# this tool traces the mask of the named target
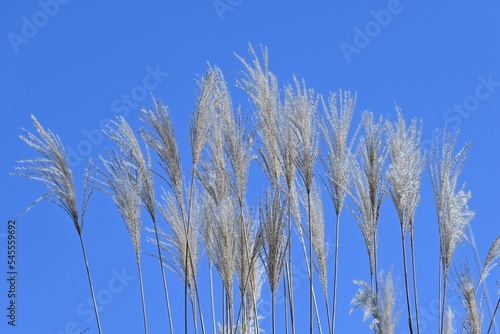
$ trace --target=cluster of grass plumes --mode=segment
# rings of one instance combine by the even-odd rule
[[[457,185],[469,145],[454,155],[457,134],[445,131],[435,142],[430,152],[421,151],[422,124],[416,118],[407,124],[402,111],[396,106],[395,121],[364,110],[358,128],[351,125],[356,113],[357,95],[346,91],[329,94],[327,101],[295,77],[281,89],[277,78],[269,69],[267,50],[263,48],[261,59],[251,47],[252,62],[240,57],[244,70],[236,84],[251,98],[253,113],[234,105],[222,70],[211,66],[198,83],[199,92],[189,124],[189,153],[181,154],[170,109],[154,96],[151,108],[142,108],[138,116],[144,127],[135,131],[124,118],[117,118],[105,131],[113,146],[95,164],[91,162],[84,177],[83,204],[78,208],[72,172],[61,140],[32,117],[38,135],[29,132],[20,138],[38,153],[40,157],[20,160],[14,174],[43,182],[49,190],[41,197],[61,207],[71,218],[80,240],[99,332],[101,327],[83,240],[83,219],[93,190],[98,189],[113,201],[131,238],[138,271],[145,333],[149,331],[140,255],[147,253],[157,259],[160,266],[166,310],[165,331],[191,333],[261,333],[263,284],[268,284],[271,294],[271,332],[297,333],[305,329],[298,324],[294,291],[293,268],[296,263],[305,264],[308,282],[308,304],[307,311],[309,332],[346,332],[336,324],[339,274],[350,275],[341,264],[350,255],[340,252],[339,244],[357,236],[340,234],[340,216],[346,205],[353,216],[342,217],[342,224],[357,223],[367,252],[367,280],[354,280],[360,288],[352,300],[353,309],[363,308],[363,320],[371,319],[369,326],[375,333],[396,333],[401,309],[392,270],[385,275],[378,265],[379,225],[385,195],[392,200],[401,233],[407,321],[408,331],[420,333],[417,279],[414,230],[425,228],[414,219],[421,196],[421,177],[427,166],[433,188],[439,231],[439,333],[455,333],[455,309],[447,304],[448,283],[456,249],[467,237],[466,230],[475,214],[467,207],[472,193]],[[455,291],[464,305],[461,330],[473,334],[492,329],[500,301],[486,320],[481,295],[487,293],[485,282],[500,258],[500,237],[494,241],[478,274],[477,284],[467,264],[454,271]],[[177,276],[184,288],[184,319],[172,318],[169,289],[176,282],[167,279],[170,274]],[[260,180],[260,197],[249,192],[250,173],[258,164],[268,181]],[[335,234],[333,269],[328,266],[329,245],[326,241],[328,233]],[[278,327],[276,298],[283,287],[282,326]],[[206,323],[202,299],[210,297],[210,324]],[[208,263],[208,279],[199,275],[205,257]],[[142,210],[148,214],[153,228],[144,228]],[[208,281],[209,293],[200,292],[199,281]],[[320,287],[325,305],[318,305],[316,292]],[[145,251],[144,239],[154,245],[155,252]],[[217,282],[222,293],[219,299],[213,295]],[[407,256],[407,235],[412,254]],[[188,156],[189,164],[181,162],[181,157]],[[332,223],[325,218],[336,216]],[[323,201],[328,194],[332,202]]]

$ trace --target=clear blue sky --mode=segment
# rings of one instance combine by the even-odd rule
[[[34,153],[18,139],[22,127],[33,130],[29,115],[34,114],[42,124],[60,135],[75,166],[75,178],[79,183],[89,155],[96,157],[111,145],[98,132],[102,121],[122,114],[137,130],[140,124],[136,115],[140,106],[151,106],[149,91],[161,98],[171,109],[182,151],[187,154],[186,136],[196,90],[195,79],[207,70],[207,62],[219,66],[224,72],[236,99],[251,108],[234,83],[242,66],[232,52],[248,58],[247,43],[269,47],[271,69],[282,83],[292,80],[293,73],[322,95],[340,89],[359,92],[355,124],[362,110],[369,109],[377,115],[394,115],[394,101],[401,107],[407,120],[416,117],[424,119],[424,138],[430,138],[433,129],[443,127],[446,119],[452,129],[460,128],[459,146],[470,140],[474,142],[462,178],[474,195],[469,206],[478,213],[472,223],[483,259],[489,245],[500,231],[498,212],[500,121],[500,4],[496,1],[461,1],[448,4],[416,0],[362,1],[218,1],[219,11],[212,1],[141,1],[117,2],[43,0],[39,1],[3,2],[0,6],[0,109],[3,115],[2,131],[0,259],[0,332],[31,334],[79,333],[75,329],[98,333],[94,323],[88,319],[88,287],[76,232],[65,212],[44,201],[23,217],[17,217],[46,188],[35,182],[9,176],[16,160]],[[101,193],[94,195],[89,206],[84,233],[95,286],[102,306],[101,321],[105,333],[141,333],[142,325],[140,298],[132,245],[113,203]],[[422,200],[416,214],[415,229],[420,306],[427,333],[435,332],[438,258],[437,222],[427,170],[423,175]],[[342,221],[338,333],[369,333],[368,324],[363,322],[361,310],[349,315],[350,302],[357,289],[352,279],[369,279],[366,252],[359,229],[349,212],[345,209]],[[402,276],[399,225],[389,198],[384,202],[380,226],[380,269],[394,269],[400,307],[404,305],[404,280]],[[168,329],[160,276],[155,260],[144,255],[146,298],[150,333],[166,333]],[[10,217],[18,219],[17,327],[7,326],[6,245],[7,222]],[[182,285],[174,275],[168,272],[177,331],[182,329]],[[205,260],[199,277],[207,325],[210,313]],[[334,241],[332,206],[325,196],[326,236]],[[304,276],[296,290],[297,305],[308,305],[307,281]],[[298,315],[300,334],[309,327],[306,307]],[[457,258],[467,257],[474,264],[469,245],[459,247]],[[256,178],[252,182],[253,201],[266,181]],[[261,310],[263,315],[271,297],[266,283]],[[405,313],[402,309],[398,333],[406,333]],[[270,333],[270,313],[260,324]],[[498,271],[494,271],[490,283],[500,278]],[[144,250],[152,250],[151,245],[144,243]]]

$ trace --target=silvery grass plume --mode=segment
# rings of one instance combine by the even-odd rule
[[[166,176],[165,180],[173,192],[177,200],[181,206],[183,216],[185,216],[185,211],[183,193],[183,176],[181,166],[180,154],[170,113],[168,107],[153,97],[154,106],[150,109],[142,108],[139,117],[147,128],[141,129],[141,135],[144,140],[157,154],[160,159],[159,164]]]
[[[321,128],[328,150],[325,158],[321,159],[326,175],[326,184],[336,212],[338,217],[341,213],[349,188],[350,175],[349,171],[350,165],[350,153],[353,142],[348,143],[349,132],[357,98],[358,95],[340,91],[339,93],[331,93],[328,100],[328,107],[323,100],[325,112],[324,120],[321,124]]]
[[[470,334],[482,334],[483,314],[476,297],[476,287],[471,276],[470,270],[467,262],[466,262],[460,272],[457,272],[456,276],[457,283],[460,293],[460,298],[464,307],[466,314],[462,321],[462,328],[465,333]]]
[[[113,200],[122,219],[130,235],[136,257],[136,263],[138,268],[142,305],[144,328],[145,333],[148,334],[146,312],[140,255],[141,253],[141,234],[142,230],[141,209],[141,195],[143,183],[142,179],[142,175],[138,167],[132,162],[127,160],[125,156],[114,151],[111,152],[107,151],[107,158],[99,156],[104,168],[97,168],[96,175],[93,179],[96,183],[96,186]]]
[[[314,170],[316,161],[318,156],[318,142],[317,117],[318,99],[312,89],[307,89],[303,81],[302,86],[297,79],[294,79],[296,90],[293,101],[293,107],[295,111],[296,118],[294,119],[299,145],[298,154],[295,162],[307,195],[307,212],[311,213],[311,192],[315,174]],[[313,332],[313,292],[312,247],[312,235],[309,230],[309,268],[310,302],[310,333]],[[308,214],[308,226],[311,226],[312,215]]]
[[[397,326],[398,312],[396,308],[396,299],[394,285],[391,271],[389,271],[384,281],[383,272],[380,273],[380,279],[381,284],[378,294],[374,292],[371,285],[364,281],[354,281],[360,288],[351,302],[354,305],[350,312],[351,314],[357,307],[362,307],[364,312],[363,317],[363,322],[369,318],[374,317],[370,324],[370,328],[377,334],[394,334]]]
[[[135,165],[141,175],[140,179],[142,183],[140,194],[143,204],[150,216],[154,227],[153,231],[155,235],[153,242],[157,247],[157,254],[159,261],[167,309],[169,322],[170,333],[173,334],[173,327],[167,281],[163,265],[163,258],[159,239],[156,215],[156,203],[154,191],[154,182],[150,156],[146,160],[143,155],[139,144],[134,132],[128,123],[123,117],[119,117],[117,121],[112,121],[105,131],[109,138],[115,142],[119,146],[124,158]]]
[[[404,233],[412,231],[415,212],[420,199],[420,180],[425,164],[425,160],[420,149],[422,125],[417,129],[417,120],[413,119],[409,127],[407,128],[400,108],[396,107],[398,120],[394,124],[387,120],[386,125],[387,144],[389,153],[389,166],[387,170],[387,179],[389,186],[388,193],[393,201]]]
[[[371,285],[374,291],[378,291],[378,281],[376,276],[377,270],[377,249],[378,245],[377,236],[377,232],[380,210],[385,194],[386,181],[384,171],[384,167],[387,156],[387,150],[383,142],[383,119],[381,116],[376,124],[373,113],[364,111],[362,115],[362,124],[364,131],[364,135],[359,139],[356,151],[357,159],[351,159],[352,185],[353,191],[352,195],[354,203],[352,207],[349,208],[358,224],[363,236],[367,250],[369,260]]]
[[[408,273],[407,268],[405,235],[409,231],[412,253],[411,258],[412,262],[414,303],[415,303],[417,332],[420,333],[420,328],[418,308],[418,301],[416,283],[416,267],[414,253],[413,225],[416,208],[420,200],[420,183],[421,177],[425,164],[425,160],[420,151],[422,123],[417,130],[417,120],[413,119],[408,129],[402,114],[401,109],[396,106],[397,118],[397,122],[393,123],[389,121],[386,122],[387,145],[389,154],[389,165],[387,169],[387,178],[389,186],[388,192],[395,206],[400,222],[405,281],[409,328],[411,334],[413,331],[413,326],[411,314]]]
[[[486,278],[489,276],[490,272],[494,267],[498,266],[499,262],[498,261],[500,257],[500,236],[498,236],[491,245],[489,250],[476,287],[476,294],[480,285],[483,284],[483,288],[486,290],[487,286],[485,282]],[[494,325],[495,319],[496,314],[500,305],[500,299],[499,297],[496,306],[493,312],[491,312],[491,306],[490,309],[491,319],[489,324],[487,333],[489,333]],[[488,297],[486,291],[484,291],[485,296]]]
[[[281,197],[281,192],[272,192],[267,190],[264,202],[260,201],[259,206],[260,233],[262,236],[262,245],[261,258],[267,274],[271,291],[272,299],[272,333],[275,334],[275,307],[276,295],[286,258],[287,237],[285,233],[286,225],[286,221],[284,218],[284,213],[286,206]]]
[[[467,143],[454,157],[453,153],[458,133],[452,134],[445,129],[441,138],[435,138],[430,152],[429,169],[437,211],[439,232],[440,236],[440,277],[442,276],[442,280],[440,279],[440,321],[441,319],[440,331],[443,332],[444,314],[446,302],[446,290],[449,270],[455,249],[465,236],[465,228],[474,216],[474,212],[470,211],[467,204],[471,197],[471,193],[465,191],[465,184],[457,191],[458,178],[461,172],[467,156],[467,151],[471,144]],[[441,295],[441,281],[443,291]],[[441,139],[442,144],[437,143]]]
[[[334,205],[336,216],[336,237],[334,261],[334,267],[332,309],[330,333],[334,333],[335,326],[337,277],[338,275],[338,251],[340,227],[340,215],[348,192],[350,179],[350,159],[353,140],[349,145],[348,140],[349,131],[356,102],[357,96],[350,93],[340,91],[339,94],[331,93],[328,100],[328,108],[322,100],[326,116],[321,124],[321,129],[328,149],[326,158],[321,157],[327,180],[323,180],[327,188]]]
[[[259,152],[261,158],[259,161],[271,184],[275,189],[279,184],[282,173],[279,150],[280,150],[279,134],[278,132],[281,125],[279,122],[280,100],[280,95],[277,78],[269,71],[268,64],[268,51],[266,47],[262,49],[262,65],[251,44],[248,46],[253,58],[251,65],[241,57],[237,56],[244,66],[246,71],[241,76],[239,86],[249,95],[256,107],[256,118],[258,126],[257,132],[261,142],[261,146]]]
[[[91,160],[84,176],[84,182],[83,199],[80,216],[78,209],[73,174],[69,166],[64,146],[60,138],[51,131],[44,129],[34,116],[30,115],[39,136],[24,129],[26,136],[21,135],[20,139],[42,156],[40,157],[31,159],[25,158],[17,162],[16,172],[11,175],[18,176],[42,182],[48,188],[48,192],[41,196],[32,204],[27,208],[25,212],[29,211],[39,200],[44,199],[56,205],[65,211],[70,217],[74,225],[79,237],[85,264],[99,334],[102,333],[97,306],[83,239],[83,234],[84,218],[89,199],[93,191],[93,187],[89,191],[88,186],[92,163]]]

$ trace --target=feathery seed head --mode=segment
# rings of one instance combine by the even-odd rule
[[[467,261],[463,266],[461,272],[457,273],[458,278],[457,281],[458,287],[461,293],[461,300],[466,312],[466,315],[463,319],[463,328],[466,333],[471,334],[481,334],[482,332],[483,315],[477,300],[476,297],[476,290]]]
[[[272,193],[267,190],[264,204],[260,200],[259,207],[260,233],[263,237],[262,252],[262,259],[269,281],[272,295],[276,294],[278,286],[283,270],[287,247],[287,237],[285,233],[286,223],[284,214],[286,206],[279,192]]]
[[[490,247],[482,270],[480,278],[477,285],[478,285],[478,288],[488,276],[490,272],[493,268],[499,264],[498,261],[500,257],[500,234],[494,241]]]
[[[16,172],[11,175],[19,176],[43,182],[48,189],[48,192],[35,201],[25,212],[29,210],[35,204],[41,199],[45,199],[54,204],[62,208],[70,217],[79,234],[83,226],[83,222],[79,222],[76,194],[73,175],[68,162],[65,150],[60,138],[51,131],[44,129],[35,117],[31,114],[31,118],[37,131],[38,135],[23,129],[27,135],[21,135],[20,139],[42,156],[31,159],[26,158],[17,162]],[[89,172],[89,168],[85,177],[84,182],[85,191],[82,212],[84,212],[88,199],[92,191],[89,192],[88,197],[86,191]]]
[[[92,179],[96,182],[96,186],[106,194],[112,198],[130,235],[138,259],[140,255],[140,245],[142,221],[140,216],[142,183],[141,174],[136,165],[126,159],[114,151],[112,152],[107,152],[107,159],[101,156],[100,159],[103,164],[103,169],[97,167],[96,176]]]
[[[328,100],[329,108],[323,101],[323,105],[326,113],[325,121],[322,122],[321,127],[328,149],[326,159],[322,159],[322,163],[325,169],[327,181],[326,183],[331,197],[334,203],[336,214],[339,215],[342,209],[348,191],[350,174],[349,171],[349,164],[350,152],[352,145],[348,145],[347,140],[357,98],[356,94],[353,95],[349,92],[344,92],[340,91],[339,94],[331,93]]]
[[[308,193],[311,191],[314,175],[314,168],[318,154],[318,143],[317,116],[318,98],[312,89],[307,89],[304,81],[301,85],[297,79],[294,79],[296,92],[293,102],[293,106],[295,110],[294,114],[296,117],[294,121],[299,144],[299,152],[296,160],[297,168]]]
[[[158,155],[160,159],[159,164],[167,176],[166,180],[178,200],[183,202],[183,176],[181,166],[181,161],[173,124],[168,107],[153,97],[154,108],[149,109],[142,108],[139,117],[147,127],[146,129],[141,129],[141,135],[144,140]]]
[[[117,121],[112,121],[105,131],[106,135],[118,145],[122,156],[125,160],[136,166],[137,170],[141,175],[139,179],[142,182],[140,196],[145,207],[153,220],[156,220],[156,216],[154,192],[154,181],[149,152],[148,150],[147,159],[145,159],[140,147],[138,140],[129,124],[124,118],[120,116]]]
[[[383,128],[382,121],[382,116],[376,124],[372,112],[364,112],[362,116],[362,123],[365,134],[359,140],[356,154],[358,159],[352,158],[350,166],[353,189],[354,189],[353,195],[354,203],[353,207],[349,206],[350,210],[353,214],[361,230],[369,256],[371,273],[373,274],[375,269],[375,257],[377,246],[377,240],[376,236],[380,209],[385,193],[385,181],[384,168],[387,152],[383,144],[382,137]]]
[[[464,148],[453,158],[453,153],[458,133],[452,134],[445,129],[443,134],[441,151],[437,140],[434,140],[431,150],[429,165],[429,169],[437,211],[440,239],[440,253],[443,269],[446,275],[449,269],[453,255],[457,246],[465,237],[465,228],[470,222],[474,216],[474,211],[469,211],[467,203],[471,197],[470,191],[465,193],[465,184],[457,191],[458,178],[461,172],[467,153],[470,143],[466,144]]]

